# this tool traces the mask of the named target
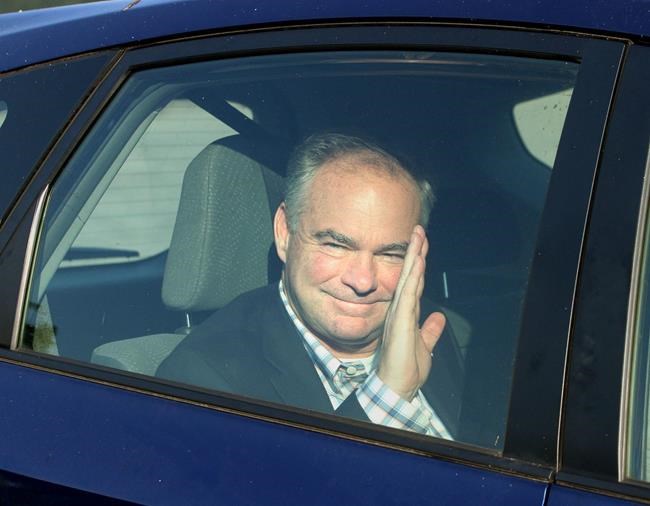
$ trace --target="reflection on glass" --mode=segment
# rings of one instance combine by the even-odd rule
[[[0,128],[1,128],[5,121],[7,117],[8,111],[8,107],[6,103],[6,102],[0,100]]]
[[[638,267],[633,276],[633,286],[631,300],[632,309],[628,332],[628,349],[626,358],[629,374],[625,379],[627,388],[625,392],[627,408],[623,413],[626,439],[625,443],[624,470],[625,478],[635,480],[650,481],[650,313],[650,244],[650,221],[646,215],[640,219],[638,234],[639,248],[637,262]],[[650,187],[647,177],[643,192],[643,208],[647,210]]]
[[[560,92],[528,100],[517,104],[513,110],[513,114],[517,129],[526,148],[534,157],[549,167],[553,167],[565,119],[573,91],[571,88]]]

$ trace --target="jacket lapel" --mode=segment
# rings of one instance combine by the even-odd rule
[[[302,339],[283,306],[279,296],[277,292],[265,315],[267,322],[263,325],[262,344],[262,351],[265,360],[269,367],[267,371],[268,379],[281,399],[286,404],[327,413],[333,413],[333,409],[326,392],[310,358],[305,350]]]

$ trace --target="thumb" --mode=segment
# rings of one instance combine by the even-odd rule
[[[421,337],[424,344],[429,353],[432,352],[443,332],[446,322],[445,316],[439,312],[435,312],[427,317],[420,330]]]

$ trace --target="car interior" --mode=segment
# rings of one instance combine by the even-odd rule
[[[143,77],[127,83],[96,127],[54,185],[41,235],[22,347],[152,377],[159,365],[197,324],[242,293],[278,280],[282,267],[273,247],[272,217],[282,197],[287,159],[296,143],[314,132],[354,133],[367,137],[403,158],[434,185],[436,201],[427,230],[430,245],[424,298],[444,308],[454,333],[465,373],[459,440],[486,448],[501,448],[520,319],[539,222],[552,169],[528,152],[512,113],[517,104],[572,88],[576,68],[563,62],[538,62],[508,57],[446,53],[409,53],[385,51],[263,56],[222,62],[205,62],[143,72]],[[177,168],[183,177],[168,249],[145,259],[125,247],[121,252],[77,251],[83,258],[103,258],[101,262],[62,265],[75,255],[74,242],[136,144],[166,106],[178,100],[189,101],[236,132],[210,141],[187,165]],[[167,143],[156,156],[171,157],[176,145]],[[233,104],[243,104],[252,114],[246,115]]]

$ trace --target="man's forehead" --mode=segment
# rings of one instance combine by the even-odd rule
[[[393,184],[408,188],[417,195],[417,187],[415,181],[406,170],[398,166],[381,163],[377,156],[370,152],[360,152],[343,154],[324,163],[318,170],[314,178],[313,185],[318,187],[319,192],[337,188],[336,181],[344,180],[348,181],[352,180],[363,181],[367,184],[372,184],[378,182],[389,185]]]
[[[308,212],[320,214],[327,213],[335,213],[350,208],[360,209],[365,206],[370,213],[381,213],[386,217],[393,214],[404,216],[413,212],[418,216],[414,218],[419,221],[420,206],[421,204],[417,187],[413,180],[399,173],[392,173],[380,167],[366,164],[361,160],[345,160],[333,160],[322,166],[316,174],[306,197]]]
[[[407,170],[391,160],[383,158],[378,154],[367,150],[359,151],[342,153],[333,156],[325,162],[319,167],[319,172],[328,169],[336,168],[351,173],[367,171],[375,173],[381,176],[390,177],[401,177],[408,176]]]

